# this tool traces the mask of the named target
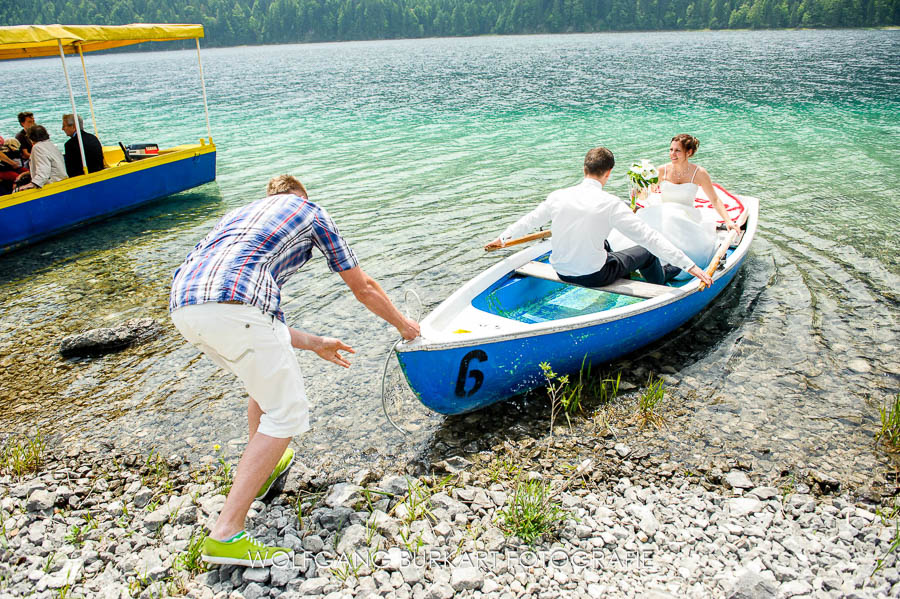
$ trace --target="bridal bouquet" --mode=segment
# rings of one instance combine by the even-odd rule
[[[634,162],[629,169],[626,174],[631,186],[631,192],[630,196],[632,209],[634,210],[636,205],[636,201],[638,197],[644,197],[647,195],[649,186],[657,184],[659,180],[659,174],[657,170],[648,160],[645,159],[638,162]]]

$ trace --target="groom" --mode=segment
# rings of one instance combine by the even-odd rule
[[[584,178],[578,185],[554,191],[532,211],[504,230],[498,238],[486,245],[484,249],[496,249],[504,246],[506,241],[520,236],[550,220],[553,232],[550,263],[561,280],[588,287],[604,287],[636,270],[650,283],[663,284],[682,269],[711,286],[712,280],[703,270],[699,268],[680,250],[634,215],[623,201],[602,189],[610,176],[615,161],[612,152],[603,146],[589,150],[585,157],[583,170]],[[613,253],[606,240],[613,227],[640,245]],[[663,269],[660,259],[674,267]]]

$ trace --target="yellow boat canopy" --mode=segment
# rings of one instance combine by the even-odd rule
[[[166,41],[203,38],[204,34],[203,26],[198,24],[133,24],[117,26],[63,25],[29,25],[0,27],[0,60],[59,55],[59,42],[66,54],[77,54],[80,46],[81,52],[87,52],[119,47],[150,41]]]

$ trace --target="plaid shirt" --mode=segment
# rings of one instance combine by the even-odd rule
[[[170,311],[188,305],[212,302],[237,301],[251,305],[284,321],[284,315],[280,308],[280,289],[284,282],[311,258],[313,244],[323,253],[332,272],[340,272],[358,266],[357,259],[324,209],[308,200],[289,193],[268,197],[232,211],[225,215],[205,238],[192,250],[174,275],[169,304]]]

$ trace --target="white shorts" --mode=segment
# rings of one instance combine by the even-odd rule
[[[305,392],[302,375],[290,342],[290,331],[284,323],[253,306],[242,304],[205,303],[178,308],[171,313],[172,320],[182,335],[218,365],[237,376],[244,384],[247,392],[257,403],[262,411],[258,432],[277,438],[287,438],[309,431],[309,405]]]

